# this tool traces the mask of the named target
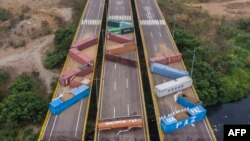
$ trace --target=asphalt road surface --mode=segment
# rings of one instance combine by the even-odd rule
[[[173,42],[172,37],[166,24],[164,19],[161,17],[156,0],[136,0],[137,10],[139,13],[138,17],[139,17],[141,29],[143,30],[142,38],[144,38],[148,56],[150,58],[145,58],[147,59],[163,54],[170,54],[178,51],[174,46],[175,43]],[[165,139],[171,141],[175,140],[182,141],[194,141],[198,140],[203,141],[211,141],[212,139],[210,131],[209,131],[206,123],[203,121],[192,126],[190,125],[184,128],[178,130],[170,134],[165,134]],[[174,94],[160,98],[157,98],[157,104],[161,115],[167,115],[176,111],[184,108],[176,103],[174,99]],[[169,78],[150,73],[153,80],[153,86],[172,80]],[[183,90],[183,92],[189,95],[194,96],[194,91],[190,88]],[[181,69],[185,69],[181,63],[175,63],[170,65],[170,66]]]
[[[89,98],[85,98],[57,116],[52,115],[50,114],[48,122],[46,124],[45,122],[46,126],[44,133],[42,135],[42,140],[45,141],[57,141],[61,140],[68,141],[78,141],[82,140],[83,130],[85,122],[87,107]],[[86,11],[83,17],[83,19],[81,19],[80,28],[76,38],[76,41],[92,36],[99,36],[100,29],[101,23],[101,19],[103,14],[104,6],[104,0],[91,0],[87,3],[86,7]],[[65,65],[65,71],[69,70],[73,67],[80,66],[80,64],[75,61],[71,58],[69,57],[66,64]],[[60,86],[59,85],[58,91],[56,91],[58,97],[58,94],[69,90],[69,88],[64,88]],[[86,54],[95,58],[96,54],[90,54],[86,53]],[[97,51],[97,45],[94,46],[90,48],[96,48],[95,51]]]
[[[129,116],[138,115],[142,115],[144,118],[144,113],[142,107],[143,106],[142,102],[142,94],[140,82],[139,77],[139,72],[138,68],[134,68],[116,63],[108,61],[104,61],[104,71],[101,79],[103,82],[101,88],[101,92],[100,96],[101,98],[99,119],[108,118],[115,118]],[[98,131],[97,138],[98,141],[106,140],[111,141],[142,141],[147,140],[145,137],[145,128],[139,129],[132,129],[126,132],[121,132],[123,133],[118,134],[119,131],[124,131],[124,129],[120,130]],[[125,21],[132,20],[131,5],[130,0],[109,0],[109,14],[108,19],[121,20]],[[130,52],[128,53],[124,53],[118,56],[120,56],[136,60],[138,61],[137,54],[136,52]],[[117,44],[111,41],[106,40],[106,46]],[[128,35],[134,36],[134,34],[130,34]],[[145,121],[143,126],[145,127]]]

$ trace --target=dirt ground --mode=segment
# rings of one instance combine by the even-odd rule
[[[241,18],[250,18],[250,0],[211,0],[210,2],[206,3],[192,4],[188,4],[188,5],[193,7],[200,8],[205,11],[207,11],[211,16],[220,17],[218,18],[224,17],[229,19],[233,19],[233,20]]]
[[[5,21],[4,22],[0,21],[0,68],[11,68],[11,75],[15,76],[23,72],[29,72],[36,71],[40,72],[40,76],[50,91],[50,85],[52,78],[60,76],[58,70],[54,70],[52,71],[48,70],[43,67],[43,60],[46,53],[49,49],[53,49],[53,42],[54,36],[53,32],[60,28],[60,22],[70,23],[72,19],[72,8],[66,8],[59,4],[60,0],[0,0],[0,8],[8,9],[12,13],[13,17],[17,17],[24,16],[21,20],[19,19],[17,23],[10,29],[6,30],[6,28],[10,25],[11,20]],[[50,27],[51,33],[49,34],[43,34],[45,28],[41,25],[45,20],[49,29]],[[22,46],[14,48],[15,45],[21,42],[25,42],[26,43]]]
[[[13,71],[12,70],[12,75],[17,75],[23,72],[30,72],[35,71],[40,72],[40,76],[41,78],[45,83],[45,84],[48,88],[50,87],[51,79],[59,76],[59,72],[55,71],[53,72],[48,70],[44,68],[42,62],[43,54],[45,54],[45,50],[50,47],[53,47],[53,43],[54,35],[48,35],[35,40],[28,44],[26,47],[18,49],[8,48],[4,51],[0,51],[0,68],[4,68],[4,67],[8,68],[11,67]]]

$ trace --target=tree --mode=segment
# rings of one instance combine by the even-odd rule
[[[21,74],[14,82],[10,83],[9,89],[8,89],[10,94],[17,94],[23,92],[27,92],[31,91],[32,87],[32,82],[30,77],[26,74]]]
[[[9,79],[9,73],[7,71],[3,70],[0,69],[0,86],[4,83]]]
[[[8,95],[6,91],[6,87],[9,79],[9,73],[7,71],[3,70],[0,69],[0,101]]]
[[[250,46],[249,48],[250,40],[250,33],[246,34],[242,34],[238,35],[235,39],[235,44],[241,47],[250,51]]]
[[[51,53],[49,53],[46,57],[44,61],[44,66],[49,69],[57,68],[62,66],[63,63],[66,58],[68,51],[69,47],[70,48],[73,38],[73,37],[75,30],[73,27],[66,27],[66,28],[58,30],[55,34],[56,34],[54,43],[55,45],[55,50]]]
[[[25,121],[34,123],[41,122],[45,115],[47,108],[46,102],[43,101],[36,93],[28,92],[22,92],[24,93],[14,94],[9,96],[4,100],[0,106],[0,122],[8,122],[10,123],[15,122],[18,124]]]
[[[250,19],[240,19],[236,22],[238,27],[238,28],[245,31],[250,32]]]
[[[55,34],[55,42],[54,42],[56,49],[55,51],[57,52],[59,51],[63,51],[68,50],[71,45],[74,35],[75,29],[71,26],[61,29],[57,30]]]
[[[198,38],[195,37],[192,33],[188,32],[185,30],[181,28],[177,28],[175,31],[174,38],[177,45],[180,50],[183,51],[187,48],[191,50],[192,50],[197,47],[200,46],[200,42]]]
[[[248,72],[240,68],[234,68],[230,74],[222,78],[222,85],[221,85],[223,89],[222,95],[220,97],[220,101],[223,103],[238,100],[243,97],[247,96],[250,90],[250,74],[248,70]]]

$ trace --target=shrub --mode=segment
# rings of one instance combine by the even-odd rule
[[[63,51],[59,51],[61,52],[56,52],[52,54],[49,54],[46,58],[44,62],[44,66],[48,69],[58,68],[62,66],[62,65],[65,60],[67,53]]]
[[[2,103],[2,105],[0,108],[0,121],[11,122],[17,122],[18,125],[21,122],[30,121],[28,122],[36,123],[41,122],[44,116],[47,109],[46,103],[35,93],[29,92],[23,92],[25,93],[21,93],[8,96]]]
[[[250,19],[241,19],[236,22],[238,26],[239,29],[244,30],[250,32]]]
[[[220,26],[218,30],[218,34],[222,37],[226,38],[224,39],[229,39],[237,34],[238,30],[237,31],[236,25],[232,24],[224,24]]]
[[[48,54],[45,59],[44,62],[44,66],[48,69],[58,68],[62,66],[63,62],[64,62],[68,52],[68,48],[69,49],[72,42],[75,30],[75,28],[71,27],[68,27],[61,29],[57,31],[56,32],[55,38],[54,42],[55,48],[53,52]]]
[[[242,34],[238,35],[235,39],[235,44],[250,51],[250,45],[249,47],[250,43],[250,33],[246,34]]]
[[[9,89],[8,89],[10,94],[17,94],[23,92],[27,92],[31,91],[32,87],[32,81],[30,77],[26,74],[23,74],[19,76],[14,82],[10,83]]]
[[[3,70],[0,69],[0,86],[9,79],[9,73],[7,71]]]
[[[12,14],[9,10],[3,9],[0,8],[0,21],[5,21],[9,19],[12,15]]]

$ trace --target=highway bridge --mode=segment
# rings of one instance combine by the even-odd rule
[[[216,141],[209,123],[207,119],[197,124],[180,129],[170,134],[164,134],[160,127],[160,116],[167,115],[175,112],[182,108],[175,101],[175,94],[159,98],[155,97],[154,86],[172,80],[169,78],[150,73],[149,58],[164,54],[165,55],[179,52],[174,42],[171,34],[163,16],[160,10],[156,0],[109,0],[109,5],[105,5],[105,0],[88,0],[80,22],[73,43],[92,36],[96,36],[104,38],[105,36],[100,36],[102,30],[101,26],[104,7],[109,6],[107,20],[115,20],[133,22],[133,16],[131,6],[131,1],[135,2],[140,29],[148,71],[154,106],[157,119],[157,123],[160,139],[174,141],[174,140],[185,141],[185,140]],[[137,50],[117,55],[119,57],[127,58],[136,61],[137,67],[133,67],[106,60],[105,55],[105,50],[108,46],[117,45],[118,43],[105,39],[103,58],[100,88],[95,135],[95,140],[99,141],[106,140],[116,140],[123,141],[136,140],[140,141],[149,139],[148,127],[144,99],[144,94],[142,86],[139,61],[146,61],[139,58]],[[59,115],[53,115],[48,111],[47,115],[39,136],[39,141],[53,141],[62,140],[71,141],[84,140],[85,129],[89,106],[90,98],[85,98]],[[106,120],[130,119],[134,117],[141,117],[143,122],[142,128],[102,130],[98,130],[98,122]],[[62,74],[73,68],[82,66],[69,56],[68,56],[63,69]],[[97,44],[81,51],[95,60],[97,55],[98,45]],[[69,91],[69,87],[63,87],[58,84],[53,96],[53,98],[62,93]],[[184,93],[193,97],[197,97],[194,87],[183,90]],[[171,64],[170,66],[184,70],[186,69],[182,61],[180,62]],[[87,76],[93,83],[93,72]],[[130,33],[129,36],[135,38],[136,43],[136,37],[134,33]],[[106,37],[109,32],[106,30]]]
[[[61,140],[68,141],[78,141],[82,140],[83,135],[86,122],[86,116],[88,112],[89,104],[89,98],[85,98],[68,109],[59,115],[53,115],[48,111],[47,115],[38,140],[41,141],[57,141]],[[89,37],[94,36],[99,36],[101,29],[101,23],[103,14],[104,6],[104,0],[91,0],[86,3],[86,6],[82,16],[73,42],[76,42]],[[81,65],[69,56],[68,56],[63,69],[62,74],[74,68],[80,67]],[[87,55],[95,60],[97,53],[98,45],[95,45],[81,51]],[[63,87],[57,83],[57,87],[54,93],[53,97],[57,97],[61,93],[65,93],[69,91],[69,87]],[[87,76],[88,78],[93,80],[93,73]]]
[[[130,66],[124,65],[106,60],[104,56],[103,60],[103,64],[101,80],[102,80],[100,88],[98,114],[98,120],[105,119],[110,118],[108,119],[123,117],[127,117],[139,115],[143,118],[144,123],[143,128],[135,129],[131,129],[125,132],[122,130],[115,130],[99,131],[97,130],[96,141],[109,140],[117,140],[121,141],[138,140],[148,140],[147,125],[145,116],[144,105],[144,100],[140,71],[139,67],[136,68]],[[133,18],[132,15],[131,4],[130,0],[109,0],[109,10],[107,18],[109,20],[116,20],[132,22]],[[117,56],[125,57],[131,59],[136,60],[138,66],[139,66],[139,62],[137,50],[136,51],[120,54]],[[113,45],[117,45],[117,43],[109,40],[106,40],[104,47],[104,55],[106,47]],[[135,38],[135,33],[125,34],[134,38]]]
[[[175,102],[175,94],[159,98],[156,97],[154,90],[154,86],[171,80],[170,78],[164,77],[150,72],[149,59],[156,56],[162,55],[166,55],[179,52],[178,50],[167,25],[163,16],[160,10],[156,0],[135,0],[135,2],[140,28],[142,38],[143,42],[146,61],[147,62],[148,72],[152,93],[153,101],[155,109],[157,119],[158,127],[160,124],[160,116],[166,115],[174,113],[182,108],[180,105]],[[170,134],[164,134],[159,127],[159,131],[161,140],[171,140],[169,141],[177,140],[181,141],[188,140],[195,140],[212,141],[216,139],[211,131],[210,126],[208,120],[203,121],[198,123],[178,130]],[[197,97],[194,87],[183,90],[185,91],[182,92],[188,95]],[[182,61],[175,63],[169,65],[173,67],[184,70],[186,69]]]

